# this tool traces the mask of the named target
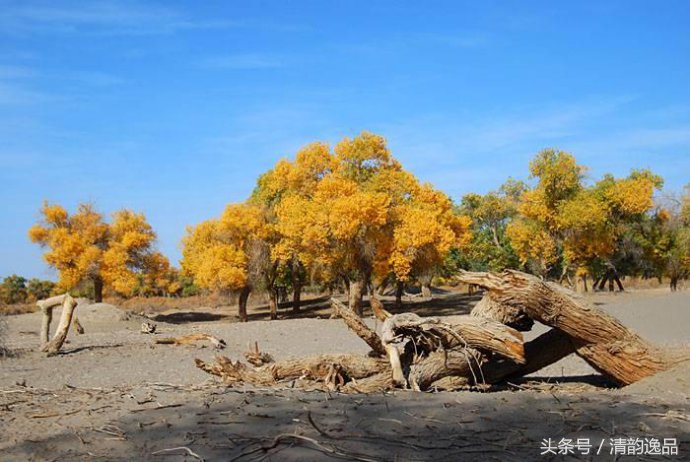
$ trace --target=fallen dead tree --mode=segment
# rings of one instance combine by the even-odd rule
[[[622,385],[627,385],[663,370],[667,365],[663,355],[633,331],[627,328],[614,317],[591,305],[571,291],[558,285],[518,271],[507,270],[502,273],[462,273],[458,279],[463,282],[476,284],[488,290],[485,296],[493,306],[492,319],[504,317],[515,319],[526,316],[560,331],[570,339],[574,351],[597,370],[610,379]]]
[[[286,384],[303,388],[367,393],[399,388],[409,388],[414,390],[453,389],[468,386],[499,383],[532,373],[573,353],[581,356],[610,379],[622,385],[628,384],[662,370],[666,365],[663,355],[611,316],[579,299],[574,293],[530,275],[514,271],[500,273],[462,273],[459,280],[486,288],[485,296],[469,316],[456,316],[448,323],[436,318],[423,318],[411,313],[390,315],[374,297],[371,302],[374,313],[383,323],[380,333],[376,333],[345,305],[337,300],[332,300],[334,311],[372,350],[368,356],[350,355],[326,355],[275,362],[251,361],[254,366],[218,355],[214,364],[196,359],[197,368],[222,378],[229,386],[244,383],[262,386]],[[526,343],[520,331],[529,330],[535,321],[551,326],[552,330]],[[255,344],[254,350],[245,354],[248,359],[264,356]]]

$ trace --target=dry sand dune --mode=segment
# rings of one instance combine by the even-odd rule
[[[114,306],[100,305],[81,310],[79,316],[87,334],[71,337],[61,356],[50,358],[35,352],[40,317],[35,314],[8,317],[6,343],[17,355],[0,361],[0,460],[198,460],[194,454],[208,460],[541,460],[541,441],[586,438],[601,448],[602,460],[611,460],[609,438],[676,438],[681,453],[675,460],[690,460],[690,368],[687,363],[623,389],[608,389],[587,364],[573,356],[540,371],[530,380],[491,393],[469,392],[424,394],[403,391],[382,395],[343,395],[289,390],[226,389],[193,365],[193,358],[210,359],[216,354],[212,348],[178,347],[152,344],[152,337],[139,332],[141,318],[125,316]],[[253,340],[277,359],[331,352],[367,353],[367,346],[338,320],[312,319],[249,322],[244,325],[225,321],[158,323],[159,336],[205,331],[226,340],[225,354],[236,359]],[[645,291],[618,295],[598,295],[591,299],[653,342],[680,352],[690,353],[690,292]],[[440,314],[453,314],[453,295],[438,301]],[[544,460],[573,460],[588,457],[577,454],[543,456]],[[419,304],[424,314],[434,310]],[[460,306],[456,311],[465,312],[470,306]]]

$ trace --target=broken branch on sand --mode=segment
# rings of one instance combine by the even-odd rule
[[[183,345],[195,345],[199,341],[208,341],[217,349],[224,349],[227,343],[223,340],[209,334],[203,333],[196,333],[175,337],[166,337],[157,339],[153,342],[156,344]]]
[[[609,378],[624,386],[662,370],[667,366],[667,361],[659,352],[613,317],[590,305],[570,291],[557,285],[517,271],[506,271],[502,273],[461,273],[459,280],[486,288],[486,295],[469,316],[458,316],[448,323],[436,318],[423,318],[411,313],[390,315],[377,300],[372,298],[375,315],[384,321],[380,335],[373,331],[343,303],[332,299],[334,309],[348,326],[373,349],[373,356],[343,355],[326,355],[294,359],[267,364],[261,361],[252,362],[256,367],[221,356],[212,364],[196,359],[197,367],[221,378],[229,385],[244,383],[263,386],[277,385],[281,382],[294,381],[295,386],[311,389],[334,390],[345,392],[375,392],[400,387],[421,391],[462,386],[500,383],[532,373],[572,353],[578,354]],[[525,344],[519,330],[529,330],[535,321],[551,326],[552,330]],[[259,354],[258,347],[249,359]]]

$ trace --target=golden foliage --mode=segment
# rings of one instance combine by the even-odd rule
[[[31,241],[39,244],[48,250],[44,253],[44,260],[59,272],[59,287],[64,290],[69,290],[86,280],[100,279],[115,292],[125,295],[131,295],[138,286],[140,276],[150,273],[149,262],[156,236],[143,214],[139,214],[126,210],[115,212],[111,224],[104,222],[103,217],[89,204],[80,204],[76,213],[70,216],[64,208],[58,205],[52,205],[46,202],[41,209],[44,221],[33,226],[28,233]],[[158,254],[156,261],[159,268],[163,259],[169,267],[164,255]]]
[[[331,281],[338,275],[349,278],[384,277],[391,273],[401,280],[409,278],[414,271],[426,271],[441,263],[445,254],[453,247],[464,245],[469,239],[469,218],[455,215],[449,197],[427,185],[422,185],[393,158],[383,137],[365,132],[354,138],[345,138],[336,145],[333,151],[324,143],[313,143],[301,149],[293,161],[283,159],[270,171],[261,176],[250,201],[270,208],[274,216],[273,223],[272,258],[283,264],[297,260],[315,276]]]
[[[231,204],[226,207],[220,218],[205,221],[194,227],[189,227],[182,243],[183,249],[182,269],[185,274],[192,277],[198,286],[214,290],[237,290],[247,285],[249,278],[249,265],[253,242],[270,238],[273,229],[267,223],[264,211],[260,207],[248,204]]]
[[[566,267],[582,268],[595,258],[606,259],[612,256],[615,251],[621,230],[620,224],[634,216],[645,213],[653,207],[653,190],[661,185],[661,179],[648,171],[633,171],[629,177],[620,180],[608,175],[592,186],[586,187],[582,181],[585,168],[577,164],[573,155],[555,150],[544,150],[538,154],[530,164],[531,175],[538,180],[535,187],[523,193],[518,208],[518,217],[508,225],[507,234],[515,251],[523,264],[530,262],[545,271],[561,260]]]

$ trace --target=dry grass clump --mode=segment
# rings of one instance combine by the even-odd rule
[[[30,303],[21,303],[19,304],[9,304],[11,305],[4,304],[0,304],[0,316],[7,315],[14,315],[30,313],[38,311],[38,307],[34,304]]]

